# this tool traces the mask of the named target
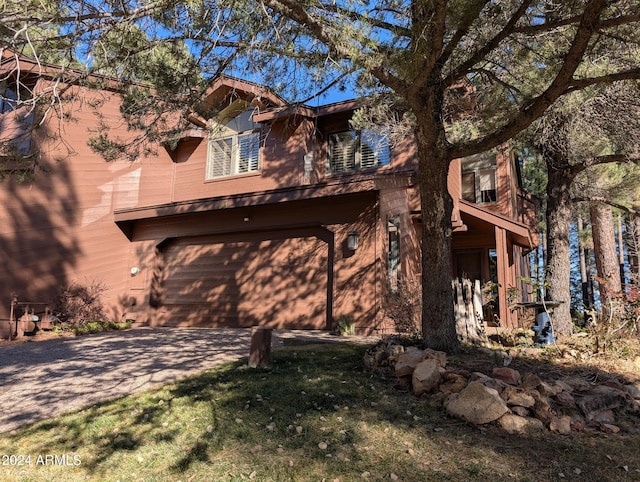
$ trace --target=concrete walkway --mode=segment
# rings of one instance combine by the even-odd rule
[[[34,342],[7,344],[0,347],[0,432],[6,432],[23,425],[48,418],[89,405],[181,379],[217,365],[249,356],[250,329],[164,328],[137,328],[123,331]],[[272,346],[276,348],[288,344],[318,342],[339,342],[343,341],[375,343],[376,339],[371,337],[342,338],[321,332],[274,330]]]

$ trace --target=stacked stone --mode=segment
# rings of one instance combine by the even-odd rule
[[[514,369],[504,366],[494,367],[491,374],[447,369],[447,353],[383,342],[369,350],[365,356],[365,363],[369,369],[381,371],[396,378],[398,388],[410,390],[417,396],[428,398],[432,404],[444,407],[449,415],[477,425],[495,423],[509,433],[529,434],[546,429],[567,435],[574,431],[594,429],[612,433],[620,432],[619,420],[627,412],[640,413],[640,380],[625,384],[615,381],[592,383],[578,377],[550,381],[544,381],[532,373],[521,373]],[[496,360],[507,359],[501,352],[497,352]]]

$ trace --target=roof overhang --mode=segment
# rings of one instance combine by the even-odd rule
[[[510,219],[466,201],[459,200],[459,208],[462,220],[465,224],[469,224],[473,223],[481,225],[498,227],[504,229],[513,243],[528,250],[534,249],[535,245],[531,233],[526,225]]]
[[[207,214],[235,209],[270,205],[300,201],[325,199],[356,195],[379,190],[375,178],[364,179],[356,179],[345,182],[330,182],[308,186],[302,186],[216,197],[189,201],[177,202],[145,207],[122,209],[114,211],[114,219],[116,224],[129,240],[134,240],[136,224],[179,217],[185,218],[200,214]]]
[[[292,117],[299,116],[311,118],[321,117],[340,113],[353,111],[365,104],[363,99],[354,99],[325,105],[315,108],[302,104],[297,104],[278,107],[254,114],[254,122],[265,122]]]

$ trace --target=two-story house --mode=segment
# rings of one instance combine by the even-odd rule
[[[297,329],[332,329],[340,316],[350,316],[361,332],[392,331],[394,327],[385,314],[385,297],[401,278],[414,280],[420,273],[420,224],[422,217],[414,175],[416,169],[411,139],[393,147],[373,129],[352,130],[348,122],[359,101],[351,101],[317,107],[290,105],[264,86],[223,76],[215,81],[195,112],[218,111],[214,120],[191,115],[192,128],[135,162],[120,161],[106,162],[88,147],[87,138],[106,122],[117,136],[131,135],[119,116],[117,95],[109,91],[73,87],[68,117],[75,120],[59,128],[46,121],[40,134],[32,136],[29,154],[38,159],[38,175],[27,184],[6,180],[0,190],[2,196],[0,246],[7,261],[0,292],[6,297],[0,317],[6,320],[9,294],[15,292],[23,299],[51,299],[60,287],[70,283],[101,283],[112,318],[124,317],[155,326],[246,327],[256,325]],[[498,151],[451,164],[449,190],[455,201],[452,274],[499,283],[498,298],[506,300],[508,287],[518,287],[518,276],[529,273],[525,253],[535,245],[531,199],[519,187],[516,165],[509,153]],[[47,88],[48,70],[22,57],[6,57],[2,69],[14,68],[10,62],[22,62],[21,71],[34,74],[34,89]],[[518,322],[505,303],[500,303],[497,315],[505,326]],[[9,110],[0,120],[7,119],[16,112]]]

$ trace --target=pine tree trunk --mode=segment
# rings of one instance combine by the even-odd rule
[[[610,206],[598,201],[591,201],[589,204],[594,246],[594,252],[598,277],[598,282],[600,290],[600,295],[603,308],[603,315],[607,318],[611,313],[610,309],[617,293],[620,293],[621,288],[614,230],[614,224],[612,211]]]
[[[570,245],[569,240],[571,212],[569,188],[572,180],[562,169],[555,168],[552,161],[547,160],[548,173],[546,219],[547,225],[547,260],[545,281],[547,285],[546,299],[561,302],[559,306],[554,309],[552,320],[556,334],[569,335],[573,333],[573,324],[570,312],[571,301],[570,288]]]
[[[434,108],[434,103],[442,101],[435,88],[431,91],[423,92],[420,98],[415,100],[412,109],[416,115],[416,136],[419,171],[418,176],[421,201],[422,224],[422,327],[424,340],[428,347],[449,352],[454,351],[459,347],[455,324],[453,297],[451,282],[452,276],[451,242],[452,234],[451,218],[454,202],[449,194],[447,180],[450,161],[443,123],[434,115],[442,110]]]

